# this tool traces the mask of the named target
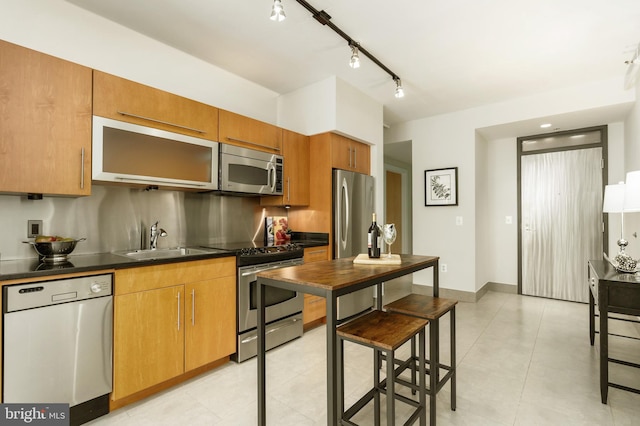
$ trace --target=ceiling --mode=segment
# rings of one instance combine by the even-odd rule
[[[377,1],[373,0],[307,0],[315,9],[327,11],[331,21],[401,78],[406,96],[400,100],[394,97],[395,85],[390,75],[361,54],[361,68],[353,70],[348,65],[350,51],[347,42],[326,26],[320,25],[305,8],[293,0],[281,0],[288,18],[280,23],[269,20],[273,0],[66,0],[72,3],[199,58],[280,94],[285,94],[335,75],[383,104],[386,125],[474,107],[565,87],[625,76],[625,61],[632,57],[640,40],[640,0],[540,0],[527,2],[510,0],[450,0],[443,2],[416,0]]]

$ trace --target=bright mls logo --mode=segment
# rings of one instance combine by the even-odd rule
[[[0,404],[0,426],[26,425],[49,426],[69,426],[69,404]]]

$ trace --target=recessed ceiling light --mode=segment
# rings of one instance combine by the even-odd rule
[[[551,127],[552,124],[548,123],[544,123],[546,124],[541,124],[540,127],[543,128],[547,128]]]

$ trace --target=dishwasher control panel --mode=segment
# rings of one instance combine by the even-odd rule
[[[76,301],[100,297],[111,296],[113,292],[113,274],[108,274],[97,275],[35,282],[24,284],[8,285],[4,287],[5,313]]]

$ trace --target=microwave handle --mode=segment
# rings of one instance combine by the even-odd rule
[[[269,163],[267,168],[268,172],[268,180],[267,184],[269,188],[271,193],[275,192],[276,182],[277,182],[276,175],[276,167],[273,163]]]

